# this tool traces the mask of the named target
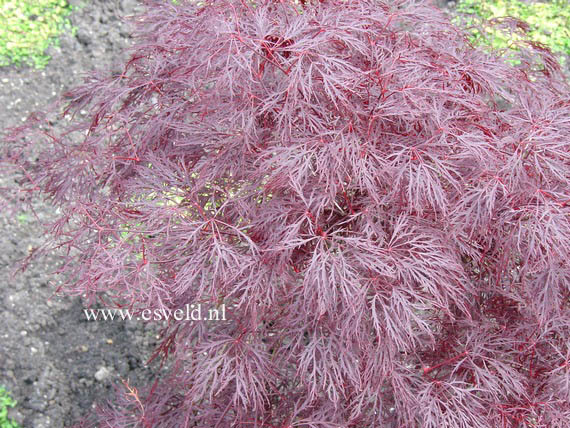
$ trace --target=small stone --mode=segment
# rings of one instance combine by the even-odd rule
[[[47,401],[42,398],[38,397],[34,397],[27,402],[27,406],[28,408],[42,412],[47,408]]]
[[[36,418],[35,418],[32,423],[35,428],[47,428],[51,426],[52,426],[51,418],[48,416],[40,416]]]
[[[88,351],[89,350],[88,346],[84,345],[81,345],[80,348],[81,352],[85,352],[84,353]]]
[[[52,401],[55,397],[57,393],[57,390],[54,388],[50,388],[45,395],[45,398],[51,403]]]
[[[113,340],[112,339],[108,339],[107,338],[106,343],[110,345],[113,344]]]
[[[106,367],[102,366],[97,371],[94,376],[96,380],[100,382],[105,380],[105,379],[109,378],[111,374],[110,370]]]
[[[80,28],[77,33],[76,37],[79,42],[80,43],[85,46],[87,46],[91,44],[92,43],[92,39],[90,35],[85,31],[81,29]]]

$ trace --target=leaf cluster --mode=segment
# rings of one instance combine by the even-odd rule
[[[21,190],[38,191],[59,208],[59,217],[48,229],[51,242],[42,250],[63,249],[66,293],[83,296],[89,305],[103,295],[134,310],[179,308],[188,303],[226,304],[228,321],[171,322],[155,355],[170,359],[170,372],[140,392],[128,386],[83,426],[144,427],[566,427],[570,421],[570,270],[567,261],[570,257],[570,91],[553,54],[534,43],[518,50],[516,67],[496,53],[473,48],[468,34],[451,24],[444,15],[423,1],[333,0],[318,2],[207,0],[201,3],[150,1],[138,21],[137,45],[121,73],[92,73],[83,84],[65,95],[69,127],[57,133],[40,113],[11,133],[4,159],[20,174]],[[29,160],[30,147],[42,141],[43,147],[37,159]]]

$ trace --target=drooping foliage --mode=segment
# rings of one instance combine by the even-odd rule
[[[171,3],[147,0],[146,11],[137,18],[137,43],[122,73],[94,74],[64,98],[71,123],[63,133],[51,130],[40,114],[12,133],[6,159],[19,168],[23,188],[41,191],[61,212],[49,230],[51,245],[65,250],[65,291],[93,302],[100,293],[133,310],[180,308],[189,303],[226,307],[227,321],[172,321],[157,352],[169,359],[170,371],[148,388],[128,386],[83,426],[144,427],[567,427],[570,423],[570,266],[570,192],[570,93],[553,55],[536,44],[520,42],[518,65],[469,45],[469,37],[425,2],[367,0],[310,2],[213,0]],[[28,161],[28,143],[44,145],[38,160]]]

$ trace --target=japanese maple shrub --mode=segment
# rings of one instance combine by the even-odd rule
[[[226,308],[226,321],[172,321],[156,354],[168,358],[170,370],[151,386],[130,386],[85,422],[84,426],[139,427],[406,427],[411,428],[570,427],[570,193],[570,93],[554,56],[543,46],[519,40],[518,65],[469,44],[469,37],[429,3],[418,1],[218,1],[146,1],[146,11],[137,18],[137,43],[122,73],[94,74],[64,98],[71,124],[59,133],[39,114],[11,134],[7,159],[19,169],[24,190],[38,190],[59,208],[59,219],[48,228],[52,246],[64,250],[64,290],[94,303],[98,294],[135,311],[180,308],[189,303]],[[41,143],[43,148],[37,160],[28,161],[28,145]]]

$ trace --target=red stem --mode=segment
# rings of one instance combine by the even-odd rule
[[[454,362],[468,355],[468,351],[464,351],[464,352],[451,358],[440,363],[434,366],[429,367],[425,367],[423,370],[423,374],[424,376],[428,374],[434,370],[444,365],[446,365]]]

